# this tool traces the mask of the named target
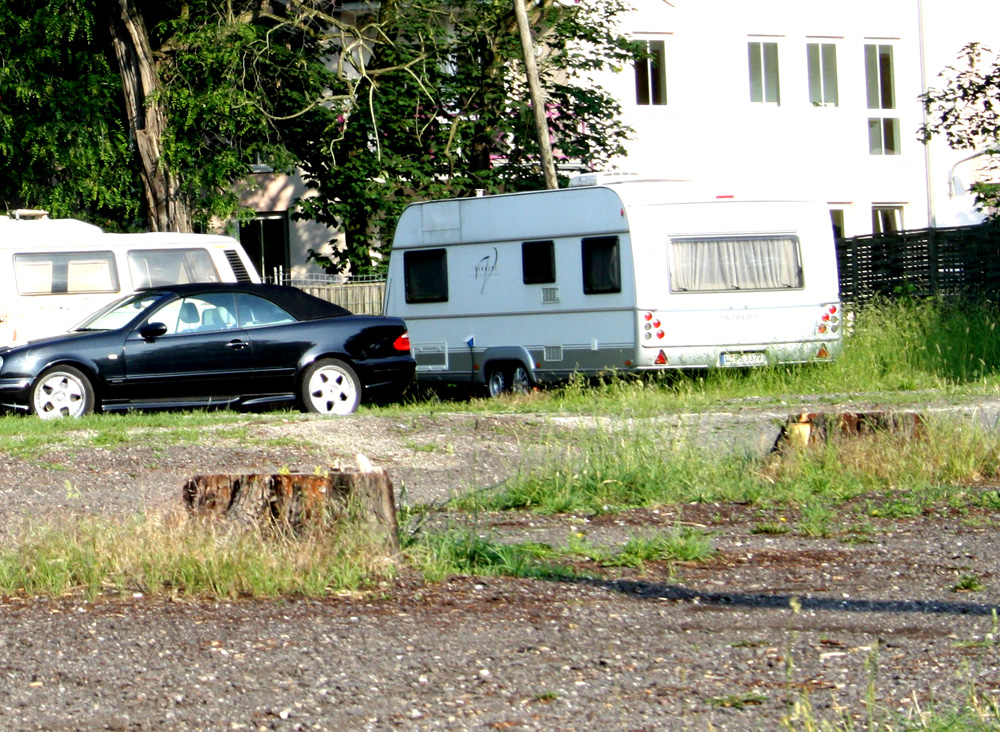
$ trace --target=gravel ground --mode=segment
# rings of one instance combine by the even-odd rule
[[[151,599],[10,599],[0,602],[0,726],[13,730],[674,730],[775,730],[785,718],[869,720],[871,697],[878,713],[913,714],[964,700],[972,690],[993,696],[1000,687],[994,608],[1000,588],[997,527],[992,513],[929,516],[877,524],[865,543],[752,533],[760,517],[745,506],[694,505],[599,519],[510,516],[495,519],[491,530],[515,539],[553,540],[576,530],[593,542],[616,541],[644,527],[692,524],[710,529],[719,555],[709,563],[622,571],[603,580],[573,582],[459,577],[434,585],[406,575],[375,593],[320,600],[204,602]],[[197,473],[307,469],[364,454],[389,470],[402,500],[425,503],[493,484],[545,456],[540,446],[551,429],[590,429],[585,421],[536,417],[451,415],[389,418],[362,415],[339,420],[291,419],[283,423],[253,423],[252,438],[236,445],[102,448],[81,454],[56,450],[27,462],[4,458],[7,476],[0,484],[3,526],[51,512],[120,514],[177,505],[183,479]],[[778,414],[747,408],[732,413],[663,419],[665,433],[681,423],[722,445],[764,450],[774,441]],[[958,579],[972,573],[986,586],[976,592],[954,592]],[[978,404],[964,410],[992,425],[995,405]]]

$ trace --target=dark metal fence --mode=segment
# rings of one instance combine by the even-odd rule
[[[841,297],[843,302],[859,304],[876,296],[896,297],[906,295],[920,297],[935,295],[954,295],[1000,297],[1000,221],[973,226],[903,231],[895,234],[856,237],[837,241]]]

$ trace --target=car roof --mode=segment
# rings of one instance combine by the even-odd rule
[[[139,292],[164,292],[173,293],[180,297],[186,297],[199,294],[232,292],[252,294],[269,300],[287,312],[298,320],[309,320],[350,315],[350,311],[340,306],[314,296],[294,287],[254,283],[241,282],[239,283],[196,283],[169,285],[156,287],[140,288]]]

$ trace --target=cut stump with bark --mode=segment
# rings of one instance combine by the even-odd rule
[[[786,445],[801,448],[826,441],[833,437],[853,438],[880,433],[888,433],[904,439],[921,437],[924,432],[924,418],[918,413],[910,412],[871,411],[865,412],[804,413],[789,416],[775,443],[773,451],[780,452]]]
[[[184,483],[182,494],[184,505],[196,515],[225,517],[248,525],[267,526],[284,526],[296,531],[328,521],[340,522],[349,521],[365,525],[375,538],[382,540],[390,551],[398,552],[399,544],[393,485],[387,472],[382,468],[372,467],[363,459],[361,469],[332,468],[320,474],[288,473],[258,474],[210,474],[193,476]]]

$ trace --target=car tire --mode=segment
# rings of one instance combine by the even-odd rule
[[[55,366],[45,371],[35,380],[30,392],[30,411],[41,419],[56,419],[66,417],[81,417],[93,413],[95,404],[95,393],[90,380],[82,371],[70,366]]]
[[[304,374],[301,387],[301,398],[303,407],[307,412],[331,415],[347,415],[355,412],[360,404],[362,388],[361,383],[355,371],[346,363],[337,359],[323,359],[311,365]]]

